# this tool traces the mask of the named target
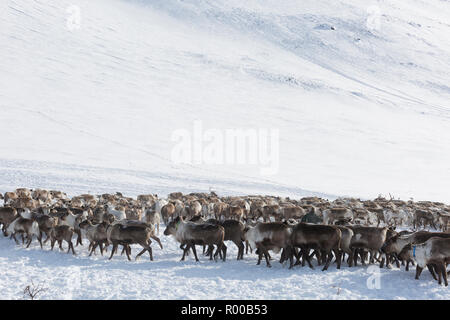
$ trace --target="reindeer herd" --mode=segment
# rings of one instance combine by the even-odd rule
[[[4,203],[0,210],[0,223],[3,233],[19,243],[17,236],[21,236],[22,243],[29,247],[35,237],[42,248],[49,240],[52,251],[56,242],[61,250],[64,241],[68,244],[67,252],[75,253],[73,238],[76,246],[81,245],[86,238],[89,242],[89,257],[99,248],[101,255],[111,245],[110,260],[120,247],[131,261],[131,244],[139,244],[142,248],[136,259],[147,251],[152,261],[153,257],[151,244],[153,239],[163,249],[159,236],[161,222],[165,224],[164,236],[173,236],[182,251],[182,261],[191,251],[198,262],[196,246],[202,246],[202,252],[212,260],[221,259],[226,262],[227,250],[226,241],[232,241],[238,249],[237,260],[243,259],[245,254],[256,252],[259,265],[264,257],[267,266],[271,267],[272,255],[280,253],[279,263],[289,262],[289,268],[300,265],[314,268],[314,264],[321,265],[324,272],[334,262],[339,270],[343,263],[352,266],[379,263],[380,268],[404,265],[407,272],[410,264],[416,265],[416,280],[426,266],[434,279],[447,286],[447,265],[450,260],[450,206],[442,203],[426,201],[404,201],[379,197],[373,200],[342,198],[332,201],[316,197],[306,197],[299,200],[269,196],[218,197],[215,193],[172,193],[164,200],[153,194],[139,195],[136,199],[124,196],[120,193],[96,195],[86,194],[70,198],[64,192],[21,188],[0,195]],[[400,229],[410,229],[396,232]]]

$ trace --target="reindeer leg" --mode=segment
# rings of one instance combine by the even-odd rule
[[[223,260],[225,263],[226,259],[227,248],[226,246],[223,242],[221,245],[221,248],[223,252]]]
[[[340,269],[341,265],[341,253],[339,249],[334,249],[333,251],[336,257],[337,265],[337,269]]]
[[[419,267],[418,265],[416,268],[416,274],[415,279],[418,280],[423,269],[424,268]]]
[[[304,251],[303,257],[303,261],[302,265],[303,267],[305,263],[305,259],[311,269],[315,269],[314,268],[311,262],[309,254],[309,249],[305,250],[307,251]]]
[[[135,258],[135,262],[144,252],[148,251],[147,250],[146,246],[145,248],[142,244],[140,245],[144,247],[144,249],[143,249],[139,252]]]
[[[393,255],[393,258],[396,263],[397,268],[400,268],[400,264],[399,260],[396,255]]]
[[[362,262],[363,267],[364,266],[366,265],[366,261],[368,254],[368,252],[366,252],[363,250],[361,250],[360,253],[361,258]]]
[[[183,251],[183,255],[181,259],[181,261],[184,261],[188,250],[189,250],[190,246],[191,245],[187,245],[183,247],[183,243],[181,246],[180,244],[180,247]]]
[[[302,249],[298,250],[298,248],[294,247],[293,251],[294,257],[295,255],[296,260],[294,264],[294,266],[300,265],[302,262],[301,260],[303,256],[303,251]]]
[[[312,259],[314,256],[315,255],[318,262],[318,265],[321,265],[321,257],[320,253],[316,252],[318,251],[314,249],[312,254],[309,255],[309,259]]]
[[[113,247],[111,251],[111,254],[109,260],[111,260],[116,250],[118,245],[117,243],[113,242]]]
[[[208,245],[208,250],[207,248],[206,252],[203,252],[204,255],[209,256],[210,256],[212,251],[214,251],[214,246],[212,245]]]
[[[444,283],[447,288],[448,284],[448,277],[445,264],[442,264],[441,269],[442,267],[442,272],[444,280]]]
[[[241,241],[239,242],[234,242],[238,248],[238,253],[237,260],[239,260],[243,259],[244,249],[245,247],[243,242]]]
[[[155,240],[159,245],[162,250],[163,248],[163,247],[159,238],[155,236],[151,236],[151,238]]]
[[[327,270],[332,259],[332,257],[331,252],[327,252],[329,253],[324,254],[324,260],[326,256],[327,258],[325,265],[322,270],[323,271]]]
[[[74,250],[74,247],[72,241],[69,241],[69,246],[72,250],[73,255],[77,255],[76,254]]]
[[[195,245],[196,244],[192,244],[192,250],[194,254],[196,261],[196,262],[200,262],[199,261],[196,250]]]
[[[217,255],[219,255],[220,259],[222,259],[224,262],[226,258],[226,254],[227,248],[223,242],[222,242],[218,244],[217,243],[217,248],[215,253],[214,256],[214,260],[217,261]],[[224,253],[224,255],[222,255],[222,250]]]
[[[89,256],[93,255],[91,254],[96,252],[95,251],[95,250],[98,245],[97,241],[96,243],[95,241],[94,245],[90,245],[90,247],[91,247]]]
[[[40,234],[37,238],[40,245],[41,249],[43,249],[42,238],[42,233],[40,233]]]
[[[356,268],[357,264],[358,252],[356,248],[353,248],[352,250],[352,254],[351,258],[353,259],[353,263]]]
[[[268,251],[265,247],[266,246],[262,246],[263,251],[266,261],[267,267],[272,267],[270,263],[270,261]]]
[[[19,243],[15,236],[15,233],[13,233],[10,235],[10,239],[14,239],[17,245],[19,244]]]
[[[295,248],[291,247],[292,246],[287,246],[286,249],[286,254],[289,260],[289,269],[292,269],[294,265],[293,257],[294,259]]]
[[[263,255],[262,251],[258,245],[257,246],[257,250],[256,250],[258,254],[258,260],[257,265],[260,265],[260,263],[262,259],[262,253]]]
[[[153,261],[153,258],[152,249],[150,245],[148,245],[147,251],[149,252],[150,260]]]
[[[216,260],[216,258],[217,254],[221,255],[221,253],[219,249],[219,247],[217,244],[217,248],[215,254],[214,251],[214,245],[211,245],[211,249],[210,253],[209,257],[210,255],[210,260],[213,260],[213,253],[214,255],[214,260]]]
[[[351,251],[346,254],[348,254],[347,263],[349,267],[352,267],[353,266],[353,262],[352,253]]]
[[[438,284],[441,285],[442,283],[442,272],[441,265],[435,265],[435,268],[438,275]]]
[[[27,236],[28,237],[26,249],[27,247],[28,249],[32,241],[32,236],[29,237]]]
[[[130,258],[131,252],[131,248],[127,243],[124,248],[127,250],[125,250],[128,260],[131,261],[131,256]]]
[[[385,263],[386,261],[386,264],[387,268],[390,262],[390,256],[386,255],[381,259],[380,266],[379,264],[380,268],[383,268]]]
[[[76,230],[75,232],[77,235],[77,239],[76,246],[78,246],[78,244],[83,245],[82,241],[82,237],[81,232],[80,230]]]
[[[435,272],[435,266],[430,264],[426,266],[428,267],[427,268],[431,274],[433,278],[433,279],[437,281],[438,280],[436,275]],[[418,267],[419,266],[415,267],[418,268]],[[437,269],[436,272],[438,271]]]

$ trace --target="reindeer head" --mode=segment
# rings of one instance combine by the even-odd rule
[[[169,235],[175,235],[178,228],[179,224],[183,222],[183,218],[179,216],[180,217],[177,217],[169,223],[164,231],[164,235],[168,236]]]

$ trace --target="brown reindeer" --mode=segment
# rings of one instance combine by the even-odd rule
[[[177,241],[181,244],[180,246],[183,250],[183,255],[180,261],[183,261],[190,248],[191,248],[194,254],[196,261],[199,261],[196,251],[195,245],[216,245],[217,249],[214,255],[215,260],[220,251],[224,251],[223,258],[224,262],[226,259],[226,247],[223,241],[224,241],[225,231],[223,227],[219,225],[202,223],[203,224],[198,224],[188,221],[187,222],[181,217],[177,217],[168,224],[164,232],[165,236],[173,235]],[[213,249],[210,252],[210,260],[213,260]],[[224,246],[225,250],[222,250]]]
[[[325,264],[322,270],[323,271],[327,270],[332,259],[332,251],[336,255],[337,268],[340,269],[342,259],[340,250],[341,246],[342,233],[340,229],[336,226],[319,225],[303,223],[299,223],[293,227],[291,237],[291,243],[293,247],[300,247],[302,251],[303,261],[303,266],[305,259],[311,269],[313,267],[310,260],[309,249],[315,249],[326,259]],[[293,268],[292,260],[289,268]],[[295,264],[299,264],[299,259]]]
[[[353,230],[347,227],[343,226],[335,226],[340,229],[342,235],[340,245],[340,247],[343,260],[346,253],[348,256],[347,262],[350,268],[352,266],[353,262],[351,258],[352,258],[352,249],[350,248],[351,242],[352,239],[354,234]]]
[[[229,220],[221,221],[214,219],[210,219],[205,222],[211,224],[220,225],[225,229],[224,241],[231,241],[238,247],[238,251],[237,260],[243,259],[244,251],[244,232],[245,226],[241,221],[233,220]],[[209,250],[213,248],[210,246]],[[207,255],[210,253],[208,250]],[[225,254],[225,252],[222,253]]]
[[[248,229],[244,234],[244,238],[249,242],[250,246],[257,249],[258,253],[258,260],[257,265],[259,265],[263,254],[266,261],[267,267],[271,267],[269,259],[269,250],[272,250],[277,253],[284,249],[286,254],[291,260],[292,264],[292,258],[290,254],[291,247],[290,242],[290,227],[288,224],[280,222],[271,222],[267,223],[259,223],[254,227]]]
[[[119,244],[123,246],[127,255],[128,260],[131,261],[130,254],[131,256],[131,249],[130,245],[135,243],[142,246],[143,250],[137,254],[135,260],[137,260],[141,255],[147,251],[149,252],[150,260],[153,261],[152,249],[150,246],[151,242],[150,238],[156,240],[162,249],[163,248],[159,238],[156,237],[154,233],[154,227],[143,222],[130,220],[123,220],[119,222],[109,225],[107,229],[107,241],[113,244],[113,246],[110,258],[111,260],[117,249]]]
[[[74,232],[73,228],[67,225],[60,225],[52,228],[50,232],[51,246],[51,250],[53,250],[55,242],[57,241],[59,245],[60,250],[63,250],[62,246],[62,242],[65,241],[68,243],[68,248],[67,253],[69,253],[71,249],[74,255],[77,253],[75,253],[72,241],[72,237],[74,233]]]
[[[47,238],[45,239],[44,244],[51,238],[50,235],[52,228],[54,228],[58,223],[58,218],[47,215],[41,214],[42,215],[38,215],[33,219],[38,223],[40,232],[40,237],[42,240],[42,234],[46,234]],[[40,242],[41,248],[42,250],[42,242]]]
[[[164,222],[167,225],[168,222],[173,219],[173,218],[175,211],[175,207],[173,203],[168,203],[161,208],[161,215]]]
[[[409,244],[404,247],[398,256],[403,259],[413,259],[417,262],[415,279],[419,279],[420,274],[426,265],[429,269],[431,273],[432,271],[430,266],[434,266],[438,274],[438,282],[441,286],[443,276],[445,286],[448,286],[446,264],[450,262],[450,238],[432,237],[425,242],[420,244]]]
[[[386,254],[394,254],[399,255],[403,248],[409,244],[413,245],[426,242],[429,239],[433,237],[450,238],[450,233],[434,232],[429,232],[424,230],[406,234],[399,234],[387,239],[382,247],[382,251]],[[406,271],[409,271],[409,264],[412,259],[406,260]],[[434,278],[436,279],[434,273],[430,270]]]
[[[12,222],[18,217],[18,213],[16,208],[10,207],[1,207],[0,210],[0,224],[2,224],[2,230],[5,236],[7,236],[7,228],[11,222]]]
[[[414,220],[413,223],[414,229],[415,229],[420,226],[426,227],[426,225],[428,225],[433,228],[436,229],[436,227],[432,213],[428,210],[416,209],[414,216]]]
[[[39,226],[37,222],[30,219],[24,218],[19,216],[12,222],[10,224],[7,229],[7,233],[12,235],[11,236],[16,242],[18,245],[18,242],[15,236],[19,232],[22,236],[22,244],[24,241],[24,234],[27,238],[27,244],[26,248],[28,248],[32,241],[32,236],[36,236],[42,248],[42,245],[40,235]]]
[[[90,242],[89,247],[90,252],[89,256],[96,252],[95,251],[98,245],[100,248],[100,250],[102,257],[103,255],[104,244],[106,246],[108,245],[107,234],[107,230],[109,223],[105,221],[99,224],[93,225],[91,221],[85,220],[79,224],[79,228],[85,233],[86,237]]]
[[[358,251],[361,255],[362,264],[365,265],[365,259],[364,250],[367,250],[370,254],[369,263],[374,263],[375,258],[377,253],[382,253],[381,249],[386,239],[389,228],[388,227],[380,228],[376,227],[354,226],[347,226],[353,230],[354,234],[351,241],[350,246],[352,250],[352,257],[355,267],[357,264]]]
[[[220,220],[223,215],[225,219],[225,213],[229,205],[227,203],[221,202],[216,202],[214,206],[214,215],[217,220]]]
[[[18,195],[14,192],[6,192],[4,195],[4,203],[7,204],[14,200],[18,199]]]

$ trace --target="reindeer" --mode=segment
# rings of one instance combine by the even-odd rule
[[[5,236],[7,236],[7,228],[10,224],[12,222],[18,217],[18,209],[11,207],[1,207],[0,210],[0,224],[2,224],[2,230]]]
[[[340,250],[341,246],[342,232],[337,226],[317,225],[304,223],[299,223],[292,228],[291,238],[290,240],[293,247],[300,247],[302,251],[303,261],[308,262],[309,267],[313,268],[310,259],[309,253],[310,249],[318,250],[323,257],[327,259],[323,268],[322,271],[327,270],[332,259],[332,250],[336,256],[337,268],[340,269],[342,259]],[[290,268],[293,268],[293,262],[291,258]],[[300,263],[299,259],[297,259],[296,265]]]
[[[58,223],[58,218],[49,216],[48,215],[40,214],[35,217],[34,220],[38,223],[40,232],[40,236],[39,236],[42,240],[42,234],[46,234],[47,238],[44,242],[44,244],[51,238],[50,234],[51,234],[52,227],[53,229]],[[42,243],[42,241],[40,241],[41,249],[43,248]]]
[[[167,225],[169,221],[173,219],[175,212],[175,205],[172,203],[168,203],[161,208],[161,215],[164,222]]]
[[[58,224],[61,225],[66,225],[70,226],[77,235],[77,239],[76,246],[78,246],[78,244],[83,245],[82,240],[81,232],[79,228],[79,224],[84,220],[86,220],[88,216],[87,212],[83,211],[82,210],[83,213],[78,215],[74,215],[71,210],[68,210],[58,216]]]
[[[409,244],[413,245],[426,242],[429,238],[435,237],[450,238],[450,233],[433,232],[423,231],[418,231],[413,233],[405,234],[406,233],[396,235],[386,240],[382,247],[382,250],[386,255],[391,254],[399,255],[403,248]],[[407,260],[403,260],[407,262],[406,267],[406,271],[409,271],[409,262],[413,260],[411,259]],[[434,274],[435,273],[431,272],[434,278],[435,278]]]
[[[164,232],[165,236],[173,235],[177,241],[182,245],[179,247],[183,249],[183,255],[180,261],[184,261],[185,256],[191,247],[197,262],[199,261],[196,251],[195,245],[216,245],[217,249],[214,255],[215,260],[220,251],[224,251],[223,258],[224,262],[226,259],[226,247],[224,243],[225,230],[222,226],[211,224],[197,224],[192,222],[186,221],[181,217],[177,217],[168,224]],[[210,252],[210,260],[213,259],[213,249]],[[221,249],[225,246],[225,250]]]
[[[403,259],[413,259],[417,262],[415,279],[418,279],[424,267],[427,266],[432,274],[433,274],[432,270],[430,266],[434,266],[438,274],[438,282],[440,286],[442,283],[442,276],[444,280],[445,286],[448,286],[446,263],[450,263],[450,238],[432,237],[425,242],[420,244],[409,244],[404,247],[398,256]]]
[[[413,225],[415,230],[418,226],[424,225],[423,226],[424,228],[427,224],[435,229],[437,229],[434,221],[434,218],[431,212],[427,210],[416,209],[414,217],[414,220]]]
[[[157,233],[159,236],[159,228],[161,220],[161,215],[155,210],[150,209],[145,211],[145,222],[149,224],[151,224],[157,226]]]
[[[224,241],[231,241],[238,247],[238,251],[237,260],[243,259],[244,251],[244,243],[243,245],[244,237],[244,232],[245,226],[241,221],[233,220],[229,220],[221,221],[214,219],[210,219],[205,221],[205,223],[213,224],[217,225],[221,225],[225,230]],[[211,246],[208,250],[213,249]],[[222,253],[225,254],[225,252]],[[207,254],[208,255],[209,251]]]
[[[95,249],[99,246],[102,257],[103,255],[104,244],[106,246],[108,245],[107,234],[107,229],[110,224],[106,221],[96,225],[93,225],[91,221],[85,220],[79,224],[79,227],[85,235],[90,242],[89,247],[90,252],[89,256],[95,253]]]
[[[67,253],[69,253],[71,249],[74,256],[77,253],[75,253],[72,241],[72,237],[74,232],[74,229],[68,225],[59,225],[54,227],[53,227],[50,232],[51,246],[51,250],[53,250],[55,242],[57,241],[59,245],[60,250],[63,250],[62,246],[62,242],[65,241],[68,243],[68,248]]]
[[[143,249],[135,258],[136,261],[141,255],[147,251],[149,252],[150,260],[153,261],[152,249],[150,245],[152,242],[149,238],[155,239],[159,244],[162,250],[163,248],[161,242],[154,234],[154,226],[138,221],[133,221],[129,220],[127,221],[122,221],[114,223],[108,226],[107,231],[107,241],[113,244],[113,247],[109,260],[111,260],[119,244],[123,246],[127,255],[128,260],[131,261],[130,254],[131,256],[131,250],[130,245],[134,243],[141,245]]]
[[[38,240],[42,247],[41,237],[40,236],[39,226],[37,222],[30,219],[23,218],[18,216],[7,228],[7,233],[10,234],[17,244],[19,244],[15,236],[19,232],[22,236],[22,244],[24,241],[24,233],[27,238],[27,243],[26,248],[28,248],[32,241],[32,236],[36,236]]]
[[[18,195],[14,192],[6,192],[4,195],[3,200],[4,198],[4,203],[5,205],[10,203],[12,201],[18,199]]]
[[[269,259],[269,250],[272,250],[276,253],[280,252],[283,248],[286,252],[286,254],[291,260],[292,265],[292,258],[290,254],[291,250],[290,239],[290,227],[286,223],[278,222],[270,222],[268,223],[259,223],[254,227],[248,229],[244,234],[244,239],[248,241],[251,247],[256,248],[258,252],[258,260],[257,265],[259,265],[262,259],[263,253],[265,258],[267,267],[271,267]]]
[[[355,267],[357,264],[357,250],[368,250],[370,254],[370,258],[369,263],[374,263],[376,253],[382,253],[381,249],[387,237],[388,227],[379,228],[377,227],[351,226],[347,226],[354,232],[354,234],[351,240],[350,247],[352,250],[352,257]],[[362,264],[365,265],[364,255],[362,255]]]

